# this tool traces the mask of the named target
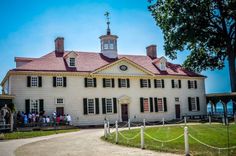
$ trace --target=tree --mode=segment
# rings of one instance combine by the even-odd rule
[[[154,2],[153,0],[149,0],[150,4],[148,8],[151,12],[157,24],[163,31],[165,43],[164,44],[164,48],[167,56],[173,59],[177,59],[177,52],[189,49],[190,53],[183,64],[184,67],[192,71],[199,72],[203,70],[212,69],[223,69],[225,60],[228,60],[231,85],[231,91],[236,92],[236,44],[235,40],[236,22],[235,24],[236,16],[236,0],[157,0]]]

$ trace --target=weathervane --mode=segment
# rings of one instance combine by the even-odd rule
[[[111,34],[109,26],[110,24],[109,18],[110,20],[109,15],[110,13],[109,12],[105,12],[104,16],[106,16],[107,22],[107,35],[110,35]]]

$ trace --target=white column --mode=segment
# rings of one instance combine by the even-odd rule
[[[128,127],[130,131],[130,119],[128,119]]]
[[[211,124],[211,116],[210,115],[208,116],[209,120],[209,124]]]
[[[110,134],[110,125],[108,120],[107,125],[108,134]]]
[[[145,119],[143,119],[143,125],[145,129]]]
[[[187,119],[185,115],[184,120],[185,126],[187,123]]]
[[[162,124],[164,127],[165,122],[164,118],[162,118]]]
[[[141,126],[141,134],[140,132],[141,136],[141,149],[144,149],[144,126]]]
[[[184,130],[184,135],[185,149],[185,156],[189,156],[189,149],[188,136],[188,127],[185,127]]]
[[[118,142],[118,122],[117,120],[115,124],[116,128],[116,145]]]
[[[107,123],[104,123],[104,136],[106,140],[107,137]]]

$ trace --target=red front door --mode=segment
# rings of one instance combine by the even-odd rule
[[[128,105],[126,104],[122,104],[121,107],[122,121],[128,121]]]

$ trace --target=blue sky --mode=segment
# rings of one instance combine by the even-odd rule
[[[145,47],[151,44],[156,44],[158,48],[157,56],[164,56],[163,45],[163,35],[160,29],[156,26],[155,22],[147,8],[148,4],[147,0],[92,0],[52,0],[48,1],[36,0],[0,0],[0,55],[0,80],[2,80],[8,70],[15,67],[14,56],[31,57],[39,57],[54,50],[54,39],[58,36],[63,36],[65,39],[65,50],[76,50],[93,52],[100,52],[100,47],[99,36],[105,33],[106,29],[106,26],[104,14],[108,10],[111,14],[111,33],[119,36],[118,43],[118,48],[119,54],[137,54],[145,55]],[[223,92],[230,92],[230,85],[227,67],[223,71],[206,71],[201,73],[208,77],[206,80],[206,93]],[[187,52],[183,52],[178,55],[178,60],[171,61],[174,63],[182,64],[186,56]]]

